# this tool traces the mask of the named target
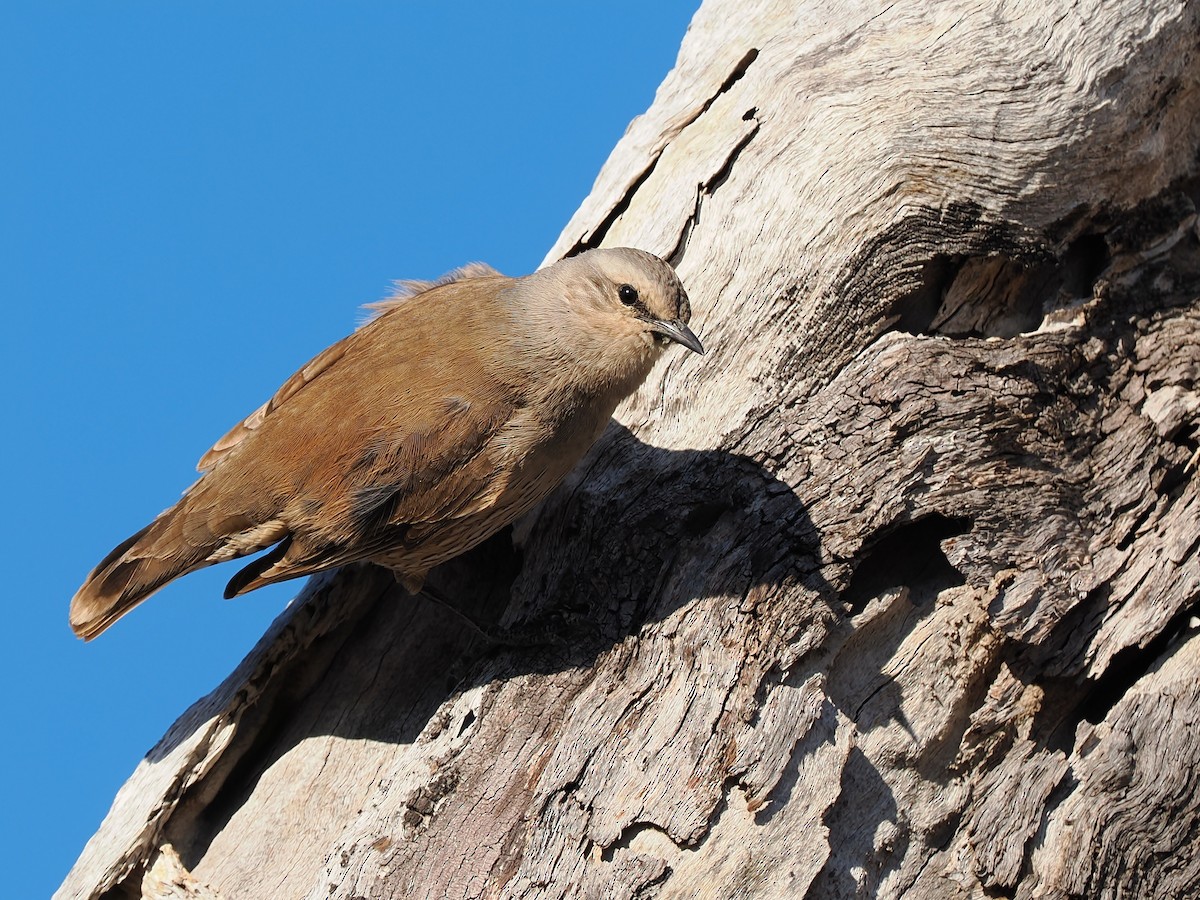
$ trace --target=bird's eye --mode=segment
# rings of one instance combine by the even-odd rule
[[[632,306],[637,303],[639,297],[638,292],[632,285],[626,284],[622,284],[618,290],[618,296],[622,303]]]

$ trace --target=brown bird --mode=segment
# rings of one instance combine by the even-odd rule
[[[483,265],[468,266],[435,283],[406,282],[362,328],[322,352],[287,380],[271,399],[217,442],[197,464],[202,476],[177,503],[116,548],[92,571],[71,602],[70,623],[76,634],[88,641],[171,580],[203,567],[273,548],[234,575],[225,597],[364,559],[391,567],[409,592],[418,592],[429,569],[473,547],[535,506],[557,485],[603,431],[617,403],[640,386],[663,349],[672,340],[702,354],[701,343],[689,328],[690,301],[671,266],[647,252],[625,248],[587,251],[522,278],[508,278]]]

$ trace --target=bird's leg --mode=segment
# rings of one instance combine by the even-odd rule
[[[513,630],[509,629],[491,630],[481,625],[454,604],[439,591],[425,583],[419,590],[411,593],[423,595],[427,599],[449,610],[479,636],[490,643],[499,646],[518,648],[525,648],[543,646],[553,642],[553,635],[545,630]]]
[[[451,601],[430,585],[425,584],[418,591],[410,592],[416,595],[420,595],[450,611],[479,636],[490,642],[497,643],[496,637],[488,630],[478,623],[470,616],[454,605]]]

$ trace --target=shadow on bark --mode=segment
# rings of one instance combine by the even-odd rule
[[[547,504],[521,549],[515,549],[510,528],[432,574],[429,582],[465,615],[489,630],[523,635],[528,645],[511,647],[490,644],[459,616],[422,596],[412,597],[382,568],[360,564],[310,584],[227,683],[196,704],[148,755],[150,762],[164,759],[213,713],[242,704],[235,680],[261,687],[261,695],[237,712],[237,735],[213,771],[181,801],[166,830],[190,868],[272,765],[307,738],[323,735],[404,745],[416,741],[447,698],[493,681],[591,666],[600,655],[650,623],[667,619],[700,597],[723,592],[735,603],[746,603],[752,589],[799,582],[831,602],[836,594],[820,575],[820,538],[796,492],[753,458],[721,451],[676,451],[648,446],[615,421],[577,473]],[[287,629],[297,629],[301,638],[287,640]]]

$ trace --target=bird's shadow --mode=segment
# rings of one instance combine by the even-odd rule
[[[186,819],[186,837],[172,827],[179,851],[195,859],[248,797],[265,771],[301,741],[320,734],[398,744],[413,743],[448,699],[481,684],[533,673],[547,673],[592,666],[600,655],[652,623],[661,622],[705,596],[745,597],[753,588],[798,581],[824,598],[834,595],[819,573],[820,538],[797,494],[762,463],[745,455],[714,450],[672,450],[647,445],[615,421],[566,483],[546,502],[516,549],[510,528],[431,574],[430,583],[462,616],[423,596],[410,596],[385,569],[362,564],[310,584],[228,681],[189,711],[150,753],[150,761],[164,759],[216,713],[240,702],[237,735],[224,751],[215,783],[185,799],[173,819]],[[508,643],[489,642],[463,617],[510,638]],[[252,704],[236,699],[247,683],[262,691]]]
[[[758,461],[744,455],[714,450],[669,450],[644,443],[615,421],[599,444],[543,508],[532,529],[515,540],[507,530],[434,574],[430,581],[466,615],[489,631],[495,629],[534,652],[516,653],[525,671],[549,672],[593,664],[597,656],[650,623],[663,621],[701,596],[743,596],[754,587],[781,583],[786,578],[803,579],[816,589],[828,588],[819,575],[819,537],[795,491]]]

